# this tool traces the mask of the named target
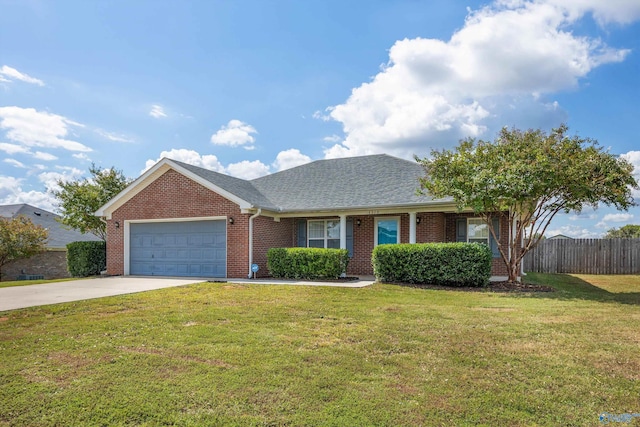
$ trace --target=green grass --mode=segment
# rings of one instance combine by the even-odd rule
[[[45,280],[30,280],[10,281],[6,281],[0,282],[0,288],[31,285],[53,283],[58,282],[74,280],[80,280],[77,278],[63,278],[65,279]]]
[[[124,296],[11,311],[0,313],[0,425],[32,426],[49,425],[323,425],[334,426],[377,425],[596,426],[600,412],[615,414],[640,412],[640,285],[638,276],[601,276],[528,275],[528,281],[553,285],[559,292],[534,294],[507,294],[416,289],[389,285],[376,285],[361,289],[207,283]],[[624,425],[640,425],[639,419]]]

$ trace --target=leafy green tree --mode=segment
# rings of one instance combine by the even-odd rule
[[[488,224],[491,235],[496,239],[496,234],[491,225],[494,217],[507,220],[511,231],[508,246],[498,241],[498,248],[509,273],[509,281],[516,281],[523,256],[540,241],[552,219],[560,212],[580,211],[585,207],[597,207],[599,203],[625,210],[634,205],[631,190],[639,186],[632,174],[633,167],[629,162],[604,150],[595,140],[567,135],[568,128],[564,124],[548,134],[540,130],[521,130],[504,128],[493,142],[473,139],[462,140],[454,150],[433,150],[430,158],[415,158],[425,167],[426,175],[421,181],[422,190],[437,198],[452,197],[459,210],[471,209]],[[525,233],[532,237],[525,240]]]
[[[60,211],[62,217],[61,222],[65,225],[79,230],[84,233],[91,233],[106,241],[106,224],[98,217],[94,215],[97,210],[125,188],[132,181],[121,172],[115,168],[103,169],[92,164],[89,170],[91,177],[73,181],[58,180],[57,184],[60,189],[52,191],[53,195],[58,199]]]
[[[41,226],[35,224],[27,217],[21,215],[11,219],[7,218],[0,218],[0,279],[1,277],[1,267],[11,261],[29,257],[44,251],[46,242],[48,237],[48,231]]]
[[[635,225],[629,224],[618,228],[613,228],[608,230],[604,238],[640,238],[640,225]]]

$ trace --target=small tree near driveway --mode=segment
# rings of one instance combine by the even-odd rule
[[[560,212],[580,211],[587,206],[595,208],[602,204],[624,210],[635,205],[631,191],[639,186],[633,176],[633,166],[626,160],[606,151],[594,140],[567,135],[568,128],[563,125],[548,134],[540,130],[502,129],[495,141],[469,139],[461,141],[454,150],[432,150],[430,158],[416,158],[425,168],[426,175],[421,181],[422,190],[437,198],[452,197],[460,210],[471,209],[484,220],[497,243],[501,257],[507,266],[509,281],[517,281],[523,256],[538,244],[553,218]],[[502,245],[491,225],[494,217],[508,220],[511,232],[508,247]],[[526,231],[532,238],[524,240]]]
[[[29,218],[22,216],[18,216],[14,218],[0,218],[0,280],[2,276],[1,269],[6,263],[18,259],[27,258],[44,251],[46,241],[48,237],[48,231],[44,228],[38,225],[33,224]]]
[[[127,187],[131,180],[124,176],[122,172],[113,168],[105,169],[92,165],[89,170],[91,177],[73,181],[58,180],[59,190],[53,190],[52,194],[58,199],[62,218],[60,222],[69,227],[74,228],[84,233],[91,233],[106,241],[106,224],[98,217],[94,215],[98,209]]]

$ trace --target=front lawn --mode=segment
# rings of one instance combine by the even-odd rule
[[[394,425],[527,425],[570,426],[599,425],[599,414],[640,413],[640,284],[636,276],[607,276],[575,276],[529,274],[528,281],[555,286],[558,292],[530,294],[429,290],[380,284],[360,289],[207,283],[150,292],[0,313],[0,425],[332,425],[337,426]],[[640,425],[637,418],[628,425]]]
[[[63,278],[65,279],[43,280],[28,280],[10,281],[6,281],[0,282],[0,288],[31,285],[40,284],[44,284],[58,282],[74,280],[80,280],[77,278]]]

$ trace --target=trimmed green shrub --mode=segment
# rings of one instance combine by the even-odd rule
[[[100,274],[106,267],[106,243],[103,241],[79,241],[67,244],[67,267],[71,276],[76,277],[85,277]]]
[[[349,261],[348,250],[344,249],[300,248],[270,248],[267,253],[267,267],[271,275],[276,278],[297,279],[334,279],[339,277],[346,269]]]
[[[492,254],[490,249],[487,245],[472,243],[428,243],[426,244],[403,244],[381,245],[375,247],[372,256],[372,263],[377,281],[385,282],[400,282],[416,284],[432,284],[450,286],[484,286],[488,284],[491,273]]]

